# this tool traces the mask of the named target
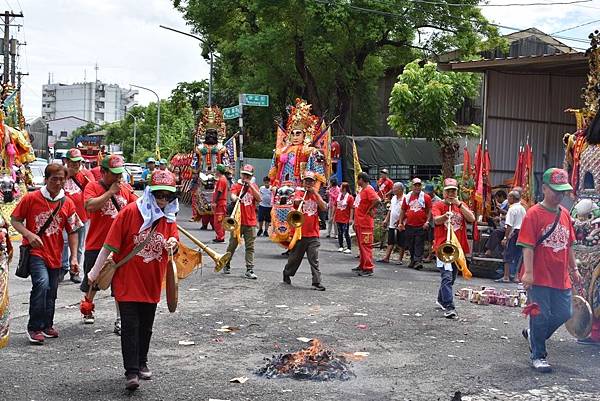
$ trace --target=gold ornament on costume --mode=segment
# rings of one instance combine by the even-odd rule
[[[292,142],[290,137],[293,131],[301,130],[304,134],[304,144],[309,145],[312,143],[313,135],[318,127],[319,118],[316,116],[311,114],[311,105],[306,103],[303,99],[297,98],[296,101],[296,105],[291,107],[291,108],[286,127],[286,131],[288,135],[287,141],[290,145]]]
[[[204,108],[202,115],[197,127],[196,135],[200,142],[204,142],[206,131],[210,129],[216,130],[218,138],[220,144],[226,137],[226,125],[224,121],[222,112],[220,108],[215,106]]]

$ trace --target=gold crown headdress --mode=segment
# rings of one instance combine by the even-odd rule
[[[298,98],[296,100],[296,105],[291,107],[291,108],[286,127],[288,135],[295,130],[300,130],[304,132],[305,136],[305,143],[310,143],[314,132],[318,124],[319,118],[316,116],[311,114],[311,105],[302,99]]]
[[[222,112],[220,108],[215,106],[204,108],[201,119],[199,120],[196,132],[196,136],[202,141],[204,141],[205,136],[207,129],[213,129],[217,131],[218,141],[221,143],[226,137],[226,125],[224,121]]]

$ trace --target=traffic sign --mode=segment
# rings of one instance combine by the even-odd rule
[[[269,107],[269,96],[260,94],[241,94],[240,98],[241,104],[246,106],[250,106]]]
[[[226,108],[223,109],[223,118],[226,119],[233,119],[241,117],[240,106],[238,105],[235,106]]]

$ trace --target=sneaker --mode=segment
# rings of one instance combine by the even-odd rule
[[[373,271],[371,270],[362,270],[358,272],[358,275],[362,277],[369,277],[374,275]]]
[[[403,265],[404,264],[402,260],[400,260],[396,262],[396,265]]]
[[[284,273],[283,276],[283,282],[286,284],[291,285],[291,280],[290,276],[289,276]]]
[[[225,266],[223,269],[223,274],[230,274],[231,270],[230,266]]]
[[[245,278],[252,279],[254,280],[258,278],[257,277],[253,271],[254,270],[247,270],[245,274]]]
[[[263,233],[264,231],[261,229],[259,229],[257,233],[257,237],[260,237]]]
[[[59,336],[59,334],[57,330],[52,327],[50,328],[48,328],[42,331],[42,335],[47,338],[58,338]]]
[[[541,373],[548,373],[552,371],[551,365],[545,360],[545,359],[541,358],[540,359],[536,359],[532,360],[532,365],[535,370]]]
[[[577,343],[581,345],[587,345],[596,346],[600,346],[600,342],[599,341],[595,341],[588,337],[589,338],[583,339],[577,339]]]
[[[41,331],[27,331],[28,341],[29,339],[30,344],[38,345],[42,345],[44,342],[45,337],[44,336]]]
[[[530,339],[530,329],[528,328],[522,330],[522,335],[524,338],[528,343],[528,345],[530,353],[532,352],[532,349]]]
[[[388,264],[389,262],[389,260],[384,259],[380,259],[376,261],[379,263],[384,263]]]
[[[446,311],[447,309],[447,308],[443,306],[440,302],[436,300],[436,306],[443,311]]]
[[[136,390],[139,386],[139,379],[137,374],[128,374],[126,377],[126,389],[130,391],[132,391]]]
[[[414,269],[419,271],[423,269],[423,267],[424,267],[422,263],[419,263],[415,265],[414,268]]]
[[[312,284],[313,289],[319,291],[324,291],[327,289],[324,286],[319,283],[320,284]]]
[[[70,272],[70,281],[76,284],[80,284],[81,282],[81,278],[80,280],[79,274],[71,274]]]
[[[117,335],[120,336],[121,334],[121,319],[119,318],[117,318],[114,323],[114,328],[113,332]]]
[[[352,253],[351,249],[346,248],[343,252],[345,254],[352,254]]]
[[[338,252],[344,252],[345,250],[345,248],[341,247],[339,249],[338,247]]]
[[[223,243],[226,241],[223,239],[214,239],[213,238],[212,243]]]
[[[444,317],[448,319],[457,319],[458,317],[457,312],[453,309],[449,309],[451,310],[446,310],[444,313]]]
[[[87,315],[83,316],[83,323],[86,324],[93,324],[95,323],[95,319],[93,314],[89,314],[91,315]]]
[[[150,380],[152,377],[152,373],[147,366],[145,364],[141,366],[139,370],[139,378],[143,380]]]
[[[361,271],[360,267],[354,267],[356,268],[352,268],[351,271],[356,272],[357,272]]]
[[[287,251],[286,251],[282,253],[281,252],[281,256],[289,256],[290,252],[288,249]]]
[[[204,230],[202,231],[208,230],[208,227],[206,226],[201,226],[200,230]],[[190,221],[197,221],[194,219],[190,219]]]

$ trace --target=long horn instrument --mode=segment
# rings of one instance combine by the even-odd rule
[[[233,232],[238,229],[240,223],[235,218],[236,215],[240,206],[240,200],[244,197],[248,190],[249,185],[244,187],[237,199],[232,212],[230,216],[226,217],[223,221],[223,228],[227,231]]]
[[[202,250],[215,262],[215,271],[218,272],[229,262],[232,256],[230,252],[226,252],[225,254],[220,254],[213,250],[193,236],[193,235],[183,228],[181,226],[177,225],[179,231],[187,237]]]
[[[458,259],[459,255],[459,250],[457,246],[452,243],[451,238],[451,232],[452,228],[450,218],[446,221],[447,235],[446,241],[439,246],[437,250],[436,255],[442,262],[447,263],[452,263]],[[451,213],[451,203],[448,211]]]
[[[302,227],[304,220],[304,216],[301,210],[304,202],[306,198],[308,192],[306,190],[301,201],[298,206],[297,210],[293,210],[289,212],[286,221],[291,227],[298,228]]]

